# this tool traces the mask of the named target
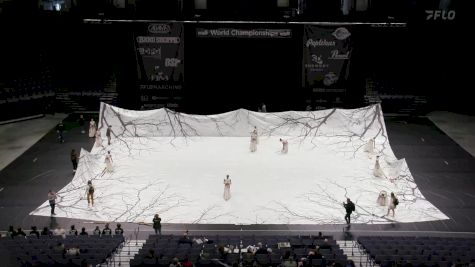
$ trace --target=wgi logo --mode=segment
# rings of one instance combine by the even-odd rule
[[[176,58],[166,58],[165,61],[165,67],[177,67],[178,64],[181,63],[181,60]]]
[[[448,11],[444,10],[426,10],[426,15],[427,13],[426,20],[454,20],[455,18],[455,11],[453,10]]]
[[[171,31],[171,27],[169,25],[165,24],[150,24],[148,27],[148,31],[151,33],[158,33],[162,34],[169,33]]]

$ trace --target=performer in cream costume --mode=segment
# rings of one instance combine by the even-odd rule
[[[257,150],[258,138],[257,128],[255,126],[253,132],[251,132],[250,150],[251,152],[255,152]]]
[[[91,118],[89,129],[89,137],[92,138],[96,136],[96,125],[95,121]]]
[[[379,156],[376,157],[375,167],[374,165],[373,175],[376,177],[386,177],[382,169],[381,168],[379,161]]]
[[[224,179],[224,192],[223,196],[225,201],[227,201],[231,198],[230,187],[231,183],[231,179],[229,178],[229,174],[228,176],[227,174],[226,179]]]
[[[364,151],[370,153],[370,154],[374,153],[375,147],[375,142],[374,138],[371,138],[365,146]]]
[[[379,195],[377,199],[377,204],[380,206],[386,206],[387,200],[387,192],[384,190],[382,190]]]
[[[98,129],[95,134],[95,145],[96,147],[100,147],[103,146],[102,143],[101,133]]]
[[[108,153],[105,158],[106,168],[107,172],[112,172],[113,170],[112,162],[113,164],[111,153],[110,155],[110,151],[108,151]]]

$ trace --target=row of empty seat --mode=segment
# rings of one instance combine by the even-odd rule
[[[368,255],[369,259],[375,264],[379,264],[383,267],[398,265],[427,266],[432,266],[449,267],[455,265],[467,265],[471,263],[475,264],[475,239],[466,238],[442,237],[405,237],[377,236],[367,237],[363,236],[358,238],[358,242]]]

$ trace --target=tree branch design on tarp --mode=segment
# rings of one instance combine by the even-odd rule
[[[236,216],[233,216],[231,212],[220,213],[219,210],[223,207],[220,205],[211,205],[200,211],[200,215],[196,219],[192,220],[192,224],[209,223],[211,223],[215,221],[215,220],[219,218],[224,217],[236,218]]]
[[[386,219],[380,217],[387,212],[387,207],[378,207],[375,202],[381,190],[396,193],[405,212],[399,219],[405,222],[443,219],[447,217],[426,200],[420,192],[404,160],[398,160],[391,150],[380,105],[374,105],[357,109],[334,109],[319,111],[293,111],[273,113],[260,113],[242,109],[214,115],[190,115],[163,108],[158,110],[136,111],[123,109],[101,103],[99,129],[104,137],[107,126],[112,126],[113,138],[111,145],[104,148],[94,147],[91,152],[81,151],[81,159],[75,176],[70,183],[59,191],[58,216],[103,221],[118,221],[141,222],[150,221],[154,214],[159,213],[166,223],[210,223],[253,224],[257,223],[312,224],[327,224],[344,223],[344,209],[342,203],[348,195],[358,205],[351,221],[358,223],[388,223]],[[226,203],[223,199],[223,187],[220,176],[226,173],[237,178],[233,188],[233,197]],[[374,155],[384,156],[380,159],[381,168],[387,172],[389,179],[373,177]],[[87,180],[91,180],[96,189],[94,207],[88,207],[85,193]],[[249,138],[255,126],[259,134],[259,148],[255,154],[249,151]],[[287,139],[293,148],[287,153],[276,153],[276,139],[281,137]],[[109,150],[114,160],[113,171],[104,173],[104,158]],[[362,149],[372,137],[376,139],[376,148],[374,154],[368,154]],[[30,214],[49,216],[49,204],[45,202]]]

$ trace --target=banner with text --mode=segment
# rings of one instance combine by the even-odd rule
[[[226,28],[196,28],[196,37],[203,38],[292,38],[292,29],[248,29]]]
[[[342,106],[346,93],[352,47],[350,31],[344,27],[322,27],[310,25],[304,25],[303,44],[304,45],[303,52],[302,86],[309,90],[310,100],[306,102],[313,102],[314,108],[317,109]]]
[[[135,45],[137,58],[139,77],[138,85],[141,99],[141,109],[154,109],[164,107],[172,109],[180,108],[182,100],[182,92],[184,81],[184,28],[183,23],[177,22],[172,23],[155,23],[139,24],[135,32]]]

